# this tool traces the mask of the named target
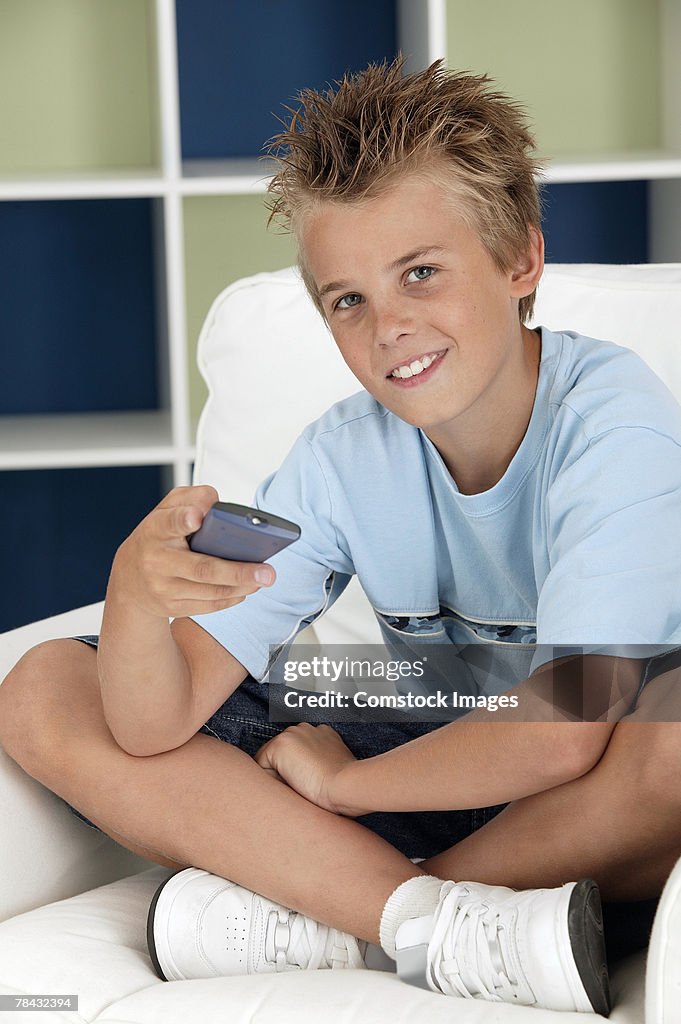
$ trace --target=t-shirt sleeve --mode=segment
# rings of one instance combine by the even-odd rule
[[[302,434],[277,472],[269,476],[258,488],[253,503],[256,508],[288,519],[300,525],[301,535],[297,541],[270,559],[278,577],[273,586],[261,589],[236,606],[218,612],[190,616],[241,662],[253,677],[261,681],[266,677],[270,665],[296,634],[326,611],[345,588],[354,572],[352,560],[335,522],[331,494],[311,442]]]
[[[645,427],[620,427],[609,430],[589,441],[582,453],[560,469],[548,489],[544,525],[549,541],[549,571],[540,590],[537,609],[537,649],[533,670],[551,658],[547,654],[547,645],[644,658],[681,645],[681,446],[675,439]]]

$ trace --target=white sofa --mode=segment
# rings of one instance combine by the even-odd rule
[[[170,871],[135,856],[75,818],[60,799],[25,774],[0,748],[0,807],[3,813],[0,846],[0,995],[78,994],[78,1013],[24,1012],[21,1021],[89,1021],[145,1024],[213,1020],[279,1022],[313,1020],[323,1015],[328,1022],[401,1020],[559,1024],[578,1018],[548,1011],[449,999],[404,985],[392,974],[374,971],[292,972],[281,975],[164,983],[157,978],[149,960],[145,938],[146,913],[154,891]],[[210,310],[199,342],[199,363],[210,390],[198,433],[195,481],[215,484],[223,499],[250,503],[257,482],[277,466],[302,427],[336,400],[359,389],[304,291],[295,269],[247,278],[224,290]],[[555,265],[547,268],[541,284],[534,323],[607,338],[635,348],[681,398],[681,264],[625,267]],[[615,1006],[609,1020],[623,1024],[679,1024],[681,1020],[681,861],[670,878],[655,924],[647,966],[644,952],[622,962],[611,979]],[[26,649],[49,637],[98,632],[102,605],[98,603],[0,636],[0,680]],[[314,626],[319,639],[328,642],[378,641],[377,628],[359,587],[351,585],[328,615]]]

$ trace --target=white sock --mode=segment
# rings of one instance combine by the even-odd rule
[[[380,942],[384,952],[394,960],[396,959],[395,937],[398,928],[406,920],[432,914],[437,906],[443,881],[435,876],[421,875],[409,879],[397,888],[388,899],[383,910],[379,928]]]

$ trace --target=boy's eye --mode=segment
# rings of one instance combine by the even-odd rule
[[[413,275],[415,275],[417,281],[427,280],[435,274],[436,272],[435,268],[425,265],[413,269],[409,272],[408,279]]]
[[[347,309],[358,305],[361,300],[361,296],[357,293],[351,293],[344,296],[337,302],[336,307],[338,309]]]

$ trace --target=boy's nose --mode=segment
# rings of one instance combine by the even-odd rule
[[[393,348],[410,335],[415,333],[414,317],[397,303],[386,303],[383,307],[374,309],[374,329],[373,333],[376,344],[381,347]]]

